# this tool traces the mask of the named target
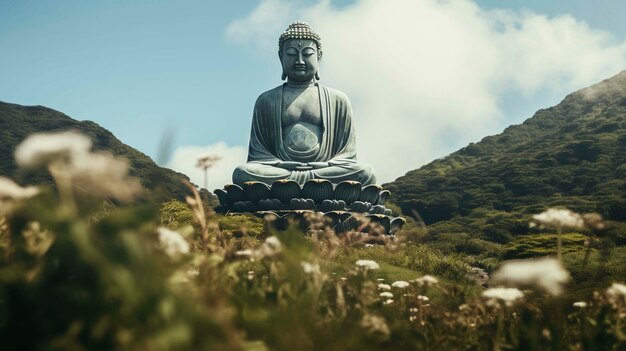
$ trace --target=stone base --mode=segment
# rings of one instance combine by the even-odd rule
[[[307,213],[321,212],[332,223],[332,227],[338,232],[359,229],[361,222],[357,219],[359,215],[381,225],[384,229],[386,234],[390,234],[401,228],[405,222],[404,218],[391,216],[391,210],[386,208],[384,204],[390,192],[377,185],[370,185],[362,187],[360,183],[355,181],[345,181],[335,185],[327,180],[314,179],[307,182],[301,187],[297,182],[289,180],[280,180],[273,183],[271,187],[261,182],[247,182],[240,186],[232,184],[226,185],[224,189],[215,190],[221,205],[215,208],[216,212],[228,214],[243,213],[252,213],[262,217],[270,216],[280,228],[283,222],[285,227],[290,219],[302,220]]]
[[[397,231],[402,228],[406,221],[401,217],[394,217],[387,215],[377,214],[365,214],[343,211],[316,212],[311,210],[288,210],[286,211],[256,211],[250,213],[270,221],[274,227],[280,230],[286,230],[292,222],[298,225],[301,229],[306,231],[310,228],[307,219],[308,214],[322,213],[326,220],[327,226],[334,230],[338,234],[353,230],[365,233],[370,232],[374,226],[370,225],[364,225],[363,218],[370,223],[380,224],[381,234],[393,234]],[[227,215],[239,215],[243,212],[228,212]]]

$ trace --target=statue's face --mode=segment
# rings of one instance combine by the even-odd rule
[[[282,56],[280,57],[283,71],[289,79],[289,80],[303,82],[312,80],[317,72],[319,67],[317,48],[315,41],[306,39],[287,39],[283,45]]]

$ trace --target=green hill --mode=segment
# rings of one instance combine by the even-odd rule
[[[391,201],[400,206],[404,214],[411,216],[417,214],[428,224],[446,224],[449,228],[479,229],[496,238],[506,232],[515,234],[527,231],[527,216],[551,206],[564,206],[579,212],[597,212],[614,221],[626,221],[626,70],[609,79],[571,94],[556,106],[540,110],[522,124],[508,127],[501,134],[487,137],[444,158],[436,160],[385,185],[392,193]]]
[[[91,121],[77,121],[60,112],[41,106],[23,106],[15,104],[0,102],[0,174],[14,179],[23,184],[31,184],[50,183],[50,179],[46,172],[24,171],[18,169],[13,156],[16,146],[27,136],[32,133],[65,130],[77,130],[89,136],[92,140],[96,150],[107,150],[116,155],[122,156],[128,159],[131,165],[131,174],[139,178],[144,187],[151,189],[155,200],[162,201],[174,198],[182,200],[190,192],[182,181],[188,178],[184,175],[165,168],[160,167],[144,154],[121,142],[109,131]]]

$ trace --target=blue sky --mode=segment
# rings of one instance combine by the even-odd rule
[[[371,81],[369,65],[347,77],[340,63],[354,61],[353,53],[342,49],[330,34],[335,18],[358,22],[357,16],[373,16],[366,5],[372,1],[292,1],[288,6],[280,0],[178,1],[18,1],[0,0],[0,101],[29,105],[45,105],[80,120],[93,120],[114,133],[119,139],[156,159],[163,134],[174,134],[172,152],[195,146],[194,153],[222,151],[227,159],[229,150],[238,155],[220,171],[226,175],[241,158],[248,141],[252,106],[259,93],[280,84],[280,69],[274,47],[277,36],[291,21],[304,17],[315,27],[318,21],[322,39],[329,42],[328,60],[322,62],[322,72],[330,72],[322,80],[347,93],[353,100],[354,109],[365,116],[361,156],[378,168],[391,170],[381,180],[389,181],[435,158],[440,157],[484,136],[499,132],[509,124],[520,123],[538,109],[556,104],[567,93],[617,73],[624,59],[621,44],[626,41],[626,28],[621,17],[626,11],[626,1],[606,0],[601,2],[576,0],[534,1],[458,0],[459,6],[449,6],[433,0],[425,0],[414,18],[421,23],[420,14],[432,10],[443,16],[447,12],[472,24],[491,16],[493,9],[504,9],[518,17],[520,29],[532,22],[522,15],[529,12],[547,21],[546,26],[564,28],[585,37],[580,42],[601,53],[597,62],[611,69],[589,68],[589,74],[578,77],[575,66],[556,75],[566,83],[555,86],[549,81],[516,81],[513,88],[497,88],[505,84],[485,75],[485,94],[496,91],[497,97],[476,108],[476,115],[489,115],[488,119],[470,124],[483,126],[469,132],[454,120],[466,118],[433,105],[426,110],[403,108],[392,112],[413,115],[431,114],[427,121],[438,120],[437,139],[421,146],[414,159],[401,159],[402,167],[391,168],[374,155],[367,119],[370,112],[382,108],[368,103],[369,93],[350,83],[364,79]],[[429,90],[444,90],[443,95],[430,97],[425,106],[441,99],[444,105],[449,85],[435,86],[432,79]],[[264,8],[288,10],[259,19]],[[379,33],[393,25],[381,18]],[[568,47],[555,51],[557,55],[573,55]],[[194,171],[177,163],[176,169],[190,173]],[[371,55],[355,59],[365,62],[374,62]],[[309,19],[302,9],[317,9]],[[381,139],[393,138],[393,132],[386,132]],[[477,23],[477,36],[486,31]],[[414,5],[399,0],[397,7]],[[316,13],[324,13],[328,21],[319,19]],[[561,23],[557,19],[564,16],[572,20]],[[458,80],[476,79],[460,74]],[[387,6],[397,6],[395,1],[386,1]],[[406,41],[397,41],[398,51]],[[420,64],[418,55],[409,58]],[[216,182],[226,182],[223,178],[216,176]],[[389,55],[389,64],[393,64],[394,55]],[[390,148],[403,147],[394,143]],[[465,103],[473,104],[478,98]]]

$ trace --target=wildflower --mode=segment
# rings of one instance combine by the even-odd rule
[[[159,240],[161,245],[167,255],[173,258],[177,257],[182,254],[186,254],[189,253],[190,249],[189,245],[185,239],[177,232],[171,230],[164,227],[158,227]]]
[[[525,295],[521,291],[515,288],[491,288],[483,291],[482,296],[487,298],[491,300],[499,300],[503,302],[508,306],[510,306],[517,300],[523,297]]]
[[[381,297],[388,298],[392,298],[393,296],[393,294],[389,292],[383,292],[378,295]]]
[[[390,290],[391,288],[391,286],[387,284],[380,283],[379,285],[378,283],[378,289],[383,290]]]
[[[95,195],[110,196],[123,201],[129,201],[133,199],[141,192],[142,188],[141,184],[138,178],[129,175],[130,166],[128,161],[124,159],[115,157],[109,153],[105,152],[95,152],[93,153],[77,155],[74,160],[69,169],[75,185]]]
[[[346,280],[347,282],[347,278],[345,277],[341,277],[340,280],[345,282]]]
[[[409,283],[406,281],[394,281],[391,286],[397,288],[405,288],[409,286]]]
[[[384,303],[382,304],[387,305],[392,303],[395,301],[392,299],[388,299],[382,302]]]
[[[282,246],[279,240],[274,236],[266,238],[266,239],[259,249],[258,252],[261,257],[272,257],[278,254],[282,251]]]
[[[383,278],[377,278],[376,280],[379,282],[383,282],[386,280]]]
[[[373,244],[367,243],[363,246],[366,248],[373,248],[374,246]]]
[[[420,310],[419,309],[415,307],[412,307],[408,310],[412,313],[416,313]]]
[[[115,157],[107,152],[90,152],[92,144],[89,138],[77,132],[70,131],[57,133],[41,133],[33,134],[25,139],[16,149],[15,154],[16,163],[20,166],[26,168],[34,168],[49,165],[58,165],[59,161],[64,166],[55,172],[61,172],[71,180],[74,186],[86,192],[102,196],[115,198],[122,201],[129,201],[135,198],[142,190],[141,184],[138,179],[129,175],[129,164],[127,160]],[[54,177],[58,179],[53,172]]]
[[[427,296],[422,295],[418,295],[417,298],[420,301],[426,302],[430,300]]]
[[[192,267],[188,269],[186,273],[188,278],[192,278],[198,276],[199,274],[199,267]]]
[[[29,168],[44,166],[57,159],[70,160],[80,155],[88,154],[92,144],[89,138],[77,132],[71,131],[51,133],[36,133],[29,136],[21,143],[18,146],[15,151],[15,156],[16,162],[20,167]]]
[[[430,275],[424,275],[423,277],[415,279],[414,281],[419,285],[434,285],[438,284],[438,280],[434,277]]]
[[[37,194],[40,190],[35,187],[22,187],[17,184],[11,179],[0,176],[0,205],[14,201],[29,198]]]
[[[543,259],[519,260],[506,262],[494,273],[492,278],[494,282],[506,284],[507,283],[517,286],[526,286],[535,287],[545,291],[552,295],[557,296],[562,292],[562,285],[570,279],[570,274],[562,265],[559,261],[553,258],[541,258]]]
[[[565,228],[576,229],[582,229],[584,225],[583,217],[579,214],[567,209],[551,208],[537,215],[533,215],[534,223],[541,228],[546,227],[557,229]]]
[[[573,303],[573,306],[579,308],[581,308],[582,309],[587,307],[589,305],[586,302],[580,301],[578,302]]]
[[[380,268],[378,264],[375,261],[371,260],[357,260],[356,263],[357,267],[366,270],[375,270]]]
[[[626,299],[626,285],[625,285],[618,283],[613,283],[611,287],[608,288],[606,292],[607,296],[612,303],[615,304],[619,302],[620,301],[624,302]]]
[[[360,322],[360,326],[366,330],[370,334],[381,334],[384,336],[388,336],[390,333],[389,327],[388,327],[384,318],[376,315],[366,314]]]
[[[314,264],[307,262],[302,261],[301,264],[305,273],[308,274],[320,274],[320,268],[319,264]]]
[[[253,255],[253,251],[249,249],[245,249],[245,250],[236,251],[235,254],[235,256],[247,258],[251,258]]]

